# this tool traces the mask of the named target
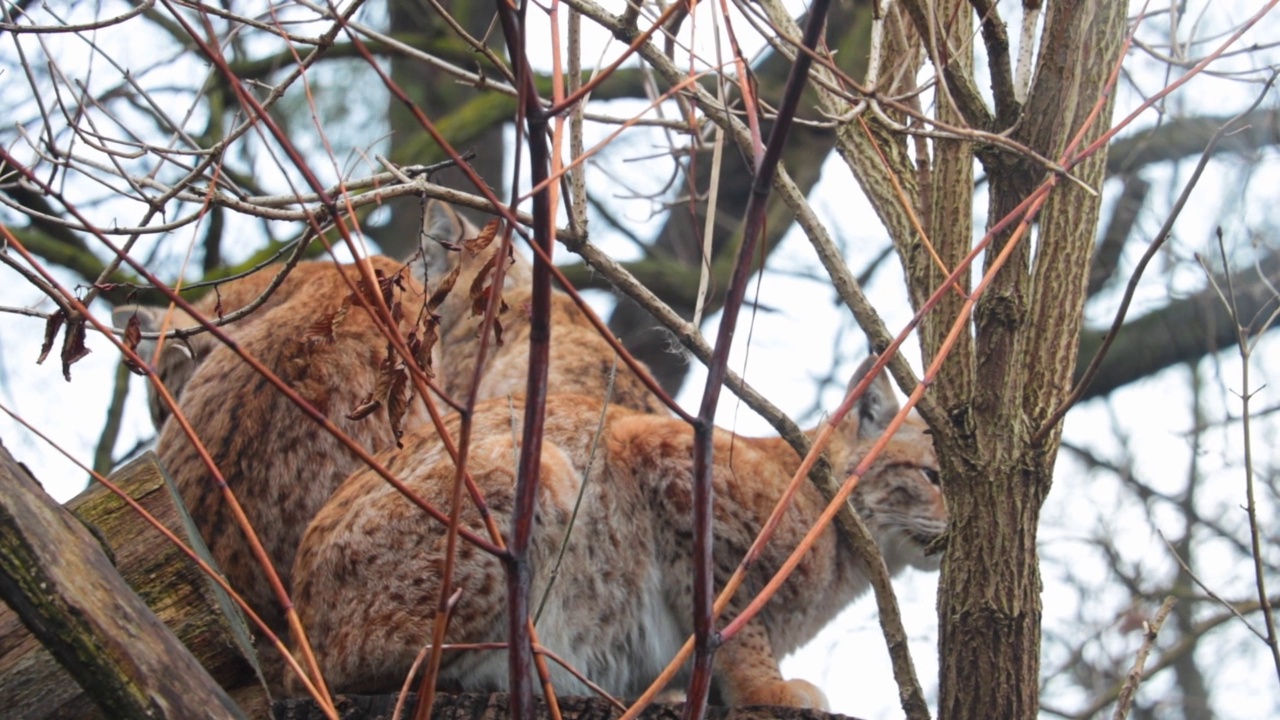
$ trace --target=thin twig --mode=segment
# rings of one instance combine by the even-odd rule
[[[1241,361],[1241,388],[1237,395],[1243,404],[1241,409],[1246,497],[1246,509],[1249,525],[1254,578],[1266,631],[1265,641],[1271,653],[1278,679],[1280,679],[1280,648],[1274,616],[1266,588],[1262,541],[1256,507],[1252,444],[1250,402],[1254,393],[1250,386],[1250,367],[1252,348],[1247,335],[1255,329],[1242,324],[1237,300],[1222,233],[1219,227],[1217,237],[1228,290],[1225,301],[1235,329],[1237,348]]]
[[[1236,605],[1226,600],[1216,593],[1201,580],[1177,552],[1169,541],[1164,537],[1162,533],[1158,533],[1175,560],[1190,579],[1210,598],[1217,602],[1230,611],[1243,623],[1246,628],[1260,639],[1266,642],[1268,638],[1252,626],[1242,613],[1237,609]]]
[[[1131,708],[1133,698],[1143,677],[1143,670],[1146,660],[1156,641],[1158,634],[1171,610],[1177,602],[1175,596],[1167,596],[1154,617],[1149,621],[1144,622],[1145,633],[1143,642],[1125,683],[1121,690],[1113,716],[1113,720],[1125,720]]]

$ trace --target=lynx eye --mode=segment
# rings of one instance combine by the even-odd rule
[[[932,468],[922,468],[922,472],[930,483],[935,486],[940,487],[941,484],[939,471]]]

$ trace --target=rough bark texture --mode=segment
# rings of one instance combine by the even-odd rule
[[[39,492],[49,510],[70,524],[69,539],[53,545],[58,562],[38,565],[34,559],[25,567],[32,572],[55,573],[62,566],[86,580],[91,572],[111,578],[109,594],[96,596],[106,605],[83,609],[87,618],[96,608],[118,616],[129,634],[123,642],[126,648],[113,648],[104,641],[95,652],[103,654],[133,650],[154,654],[137,662],[153,676],[138,681],[138,689],[147,692],[148,683],[191,682],[206,675],[192,664],[198,661],[223,688],[234,688],[233,697],[251,714],[264,715],[265,701],[252,669],[235,640],[208,579],[186,557],[112,493],[97,483],[66,505],[76,518],[58,509],[0,447],[0,484],[12,490],[22,481],[31,493]],[[80,669],[70,672],[37,640],[8,606],[0,606],[0,715],[11,719],[117,717],[116,707],[104,714],[76,680],[106,680],[106,671]],[[148,454],[117,472],[113,477],[137,502],[184,538],[173,500],[153,455]],[[157,645],[133,637],[133,633],[155,632],[156,618],[168,626],[188,650],[168,644]],[[214,687],[204,694],[180,690],[187,700],[218,718],[232,713],[211,699]],[[156,614],[147,619],[144,608],[126,609],[140,597]],[[69,566],[74,557],[97,556],[89,565]],[[8,557],[16,546],[8,542],[3,553]],[[121,577],[137,592],[137,596],[120,582]],[[100,543],[110,556],[100,553]]]
[[[980,302],[976,314],[976,390],[969,419],[973,433],[958,425],[938,434],[951,522],[939,591],[941,677],[939,718],[1035,718],[1038,708],[1041,587],[1035,541],[1040,509],[1050,484],[1059,438],[1055,430],[1040,447],[1032,446],[1031,439],[1070,389],[1099,202],[1072,183],[1060,182],[1040,214],[1036,236],[1024,238]],[[1116,61],[1124,29],[1125,3],[1084,0],[1049,5],[1036,77],[1014,137],[1045,156],[1057,158],[1087,119]],[[1002,163],[984,156],[991,183],[990,219],[1002,219],[1046,177],[1042,169],[1018,160]],[[1073,169],[1083,182],[1097,189],[1103,177],[1105,154],[1100,154]],[[1110,125],[1109,103],[1086,136],[1097,137]],[[1005,232],[985,255],[988,268],[1011,235]]]
[[[510,717],[508,696],[504,694],[438,694],[431,712],[432,720],[505,720]],[[707,708],[705,720],[855,720],[847,716],[830,714],[814,710],[777,707],[751,707],[731,708],[712,706]],[[341,720],[388,720],[392,717],[398,695],[380,695],[376,696],[348,696],[336,698]],[[564,720],[609,720],[623,714],[605,700],[589,697],[562,696],[557,699]],[[311,699],[289,699],[275,703],[274,720],[323,720],[323,716]],[[654,704],[640,715],[641,720],[675,720],[681,717],[682,704]],[[416,694],[410,694],[401,717],[411,717],[416,706]],[[537,718],[549,718],[545,704],[540,697],[537,701]]]
[[[920,171],[924,223],[932,243],[947,271],[958,266],[972,246],[974,168],[972,143],[938,139],[933,141],[932,166],[928,165],[928,155],[921,152]],[[973,56],[962,49],[972,40],[972,14],[968,7],[969,0],[947,0],[936,5],[935,15],[955,19],[945,26],[945,35],[925,40],[934,44],[931,54],[949,58],[955,74],[973,77]],[[934,397],[949,417],[957,417],[973,396],[973,363],[950,362],[941,367]],[[960,316],[965,297],[955,291],[945,295],[921,333],[922,354],[926,366],[933,361],[956,318]],[[913,301],[917,307],[945,280],[947,273],[922,251],[920,261],[926,265],[910,277],[925,281],[912,283]],[[938,95],[937,118],[957,126],[965,124],[964,113],[953,100],[956,91]],[[973,354],[973,336],[967,332],[960,335],[952,351],[956,357],[967,358]],[[957,286],[967,294],[971,286],[968,277],[962,277]]]

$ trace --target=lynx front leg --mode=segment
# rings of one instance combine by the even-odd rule
[[[782,677],[768,637],[762,625],[753,620],[716,652],[716,678],[718,687],[726,704],[731,706],[762,705],[787,706],[828,710],[828,704],[824,692],[806,680],[786,680]]]

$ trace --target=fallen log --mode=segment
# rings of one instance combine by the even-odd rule
[[[120,499],[97,482],[61,509],[0,445],[0,593],[21,612],[0,604],[0,705],[6,718],[126,717],[142,711],[145,717],[232,717],[268,715],[268,702],[251,661],[252,647],[239,612],[228,612],[230,600],[190,559]],[[174,496],[154,455],[148,453],[112,474],[113,481],[181,539],[199,538],[183,524]],[[39,639],[28,630],[31,622],[39,629]]]

